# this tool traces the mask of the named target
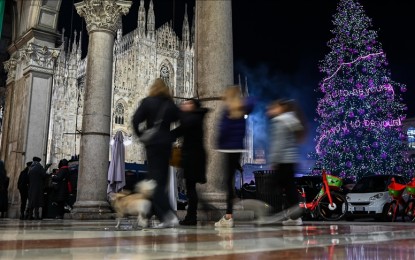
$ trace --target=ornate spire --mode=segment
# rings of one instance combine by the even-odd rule
[[[137,25],[138,33],[140,37],[144,37],[145,35],[146,14],[145,13],[144,0],[140,0],[140,3],[138,13],[138,20]]]
[[[155,17],[153,5],[153,1],[151,0],[150,3],[147,18],[147,30],[148,38],[153,39],[154,39],[155,33]]]
[[[183,48],[185,49],[190,47],[189,41],[190,39],[189,24],[188,19],[187,8],[187,4],[185,4],[185,11],[183,25],[182,30],[182,34]]]

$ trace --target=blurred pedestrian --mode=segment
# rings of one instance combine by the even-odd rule
[[[234,183],[235,173],[240,167],[241,154],[246,151],[244,145],[244,140],[246,132],[246,121],[245,116],[251,113],[253,109],[253,103],[251,98],[243,98],[240,86],[235,85],[226,88],[223,98],[224,102],[224,106],[218,127],[218,139],[217,150],[225,155],[224,175],[227,190],[226,203],[226,213],[219,221],[215,223],[215,227],[234,227],[233,215],[233,201],[235,194]]]
[[[4,218],[7,216],[8,206],[8,194],[9,178],[6,173],[4,162],[0,160],[0,218]]]
[[[276,172],[275,177],[271,184],[271,187],[278,187],[280,191],[284,190],[288,209],[285,211],[288,219],[282,222],[283,225],[302,225],[302,221],[301,217],[303,213],[299,206],[299,194],[296,186],[294,177],[296,168],[299,158],[299,143],[304,140],[306,131],[306,125],[302,114],[294,100],[280,99],[270,104],[267,113],[270,118],[270,145],[268,161]]]
[[[26,215],[27,215],[26,209],[28,197],[29,183],[29,176],[28,174],[29,168],[32,164],[32,162],[31,161],[26,163],[26,167],[20,173],[17,186],[20,194],[20,220],[24,220]]]
[[[180,221],[180,225],[197,225],[197,211],[199,198],[196,189],[196,184],[198,183],[202,184],[206,183],[206,153],[204,145],[204,126],[203,122],[208,109],[201,107],[200,101],[196,99],[189,99],[181,103],[180,107],[181,111],[179,127],[174,130],[175,137],[183,136],[183,141],[181,151],[181,166],[183,169],[186,189],[186,193],[188,200],[187,213],[184,219]]]
[[[33,162],[29,169],[28,175],[29,175],[28,207],[28,219],[31,220],[35,219],[36,220],[41,220],[40,211],[39,213],[40,208],[44,207],[44,181],[47,175],[43,167],[40,163],[41,159],[37,156],[33,157]],[[32,215],[34,211],[34,216]]]
[[[178,219],[170,204],[167,189],[169,174],[169,160],[171,153],[173,139],[170,130],[171,123],[178,121],[180,111],[173,101],[168,87],[161,78],[156,78],[150,88],[149,95],[142,100],[137,109],[132,119],[133,127],[137,135],[141,136],[143,132],[138,125],[145,122],[147,129],[152,127],[159,118],[161,123],[154,139],[149,143],[145,144],[148,167],[148,178],[155,180],[158,183],[153,196],[153,208],[155,214],[161,222],[157,228],[170,227],[178,225]]]
[[[68,186],[69,178],[69,173],[70,175],[68,164],[68,160],[63,159],[58,163],[58,168],[59,168],[57,172],[51,176],[52,183],[54,183],[50,198],[52,203],[56,205],[56,212],[57,214],[55,218],[58,219],[63,219],[64,215],[64,207],[69,195],[69,190]]]

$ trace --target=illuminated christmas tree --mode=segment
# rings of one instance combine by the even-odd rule
[[[321,62],[319,66],[321,72],[325,74],[324,79],[320,82],[318,91],[322,92],[323,96],[318,103],[317,112],[318,116],[316,120],[319,124],[317,130],[316,145],[317,167],[325,169],[343,178],[347,177],[358,178],[366,174],[379,174],[398,173],[412,178],[413,173],[413,166],[407,163],[406,146],[403,142],[405,136],[402,131],[402,122],[405,118],[406,107],[402,102],[401,93],[406,91],[405,85],[393,81],[388,66],[386,55],[377,39],[377,32],[372,29],[371,19],[367,17],[361,5],[356,0],[340,0],[337,10],[333,20],[334,28],[331,32],[335,35],[328,43],[330,51]]]

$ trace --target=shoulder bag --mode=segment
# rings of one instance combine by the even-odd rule
[[[162,108],[158,111],[157,118],[151,128],[148,128],[142,131],[141,135],[139,136],[139,140],[145,145],[147,145],[151,143],[159,130],[161,124],[163,120],[163,116],[165,111],[168,104],[167,102],[164,102],[164,104]]]

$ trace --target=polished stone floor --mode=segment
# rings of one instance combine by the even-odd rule
[[[213,259],[217,260],[228,259],[350,259],[415,259],[415,223],[335,222],[304,222],[304,226],[291,226],[271,225],[258,227],[248,222],[236,222],[235,228],[215,228],[212,222],[199,223],[197,227],[182,227],[163,229],[133,229],[130,221],[126,220],[119,230],[114,229],[115,220],[90,221],[64,220],[22,221],[14,219],[0,219],[0,259],[144,259]]]

